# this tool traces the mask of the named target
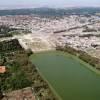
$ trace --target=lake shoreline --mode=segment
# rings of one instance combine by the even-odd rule
[[[95,72],[100,74],[100,59],[99,59],[95,57],[93,57],[86,52],[79,50],[77,50],[69,46],[67,46],[63,48],[61,47],[57,47],[56,49],[57,51],[61,51],[71,54],[73,56],[74,56],[84,62],[90,65],[90,69],[94,70]],[[92,67],[92,68],[91,69],[91,67]]]
[[[87,67],[85,68],[91,71],[97,75],[100,75],[100,71],[98,70],[90,64],[86,62],[82,59],[81,60],[79,56],[77,52],[77,54],[71,54],[71,53],[66,51],[62,49],[57,50],[59,49],[53,51],[49,51],[34,53],[33,55],[35,56],[39,54],[42,54],[49,53],[49,54],[53,52],[57,53],[56,56],[60,56],[59,55],[60,52],[62,56],[65,56],[69,58],[71,57],[71,59],[73,59],[77,61],[82,65],[85,65],[82,67]],[[39,74],[48,85],[53,94],[58,98],[60,99],[58,100],[63,100],[61,96],[57,94],[60,94],[57,92],[56,91],[54,87],[53,87],[51,83],[50,85],[50,82],[45,78],[45,74],[44,76],[43,74],[40,69],[39,69],[37,65],[35,65],[37,70]],[[32,55],[31,56],[32,58]],[[32,59],[31,60],[32,62]],[[34,63],[33,62],[33,64],[34,64]]]

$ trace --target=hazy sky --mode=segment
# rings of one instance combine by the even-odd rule
[[[46,6],[47,8],[47,6],[52,7],[69,7],[76,6],[74,7],[79,6],[100,6],[100,0],[0,0],[0,8],[4,8],[2,7],[6,8],[9,7],[7,8],[12,7],[14,8],[19,7],[41,7],[42,5],[42,7]]]

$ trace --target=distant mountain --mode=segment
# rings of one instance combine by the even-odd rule
[[[95,8],[97,7],[93,8],[95,7],[91,8],[93,7],[81,8],[66,8],[62,9],[58,8],[59,9],[53,8],[46,8],[42,7],[40,8],[34,8],[30,9],[32,8],[28,9],[20,9],[6,10],[0,10],[0,16],[11,15],[28,15],[35,14],[41,16],[58,16],[69,15],[73,14],[82,15],[92,14],[93,15],[96,13],[100,13],[100,8]]]

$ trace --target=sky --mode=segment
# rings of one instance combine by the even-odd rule
[[[0,8],[32,8],[36,7],[34,8],[39,7],[52,7],[59,8],[62,7],[60,8],[67,7],[76,7],[87,6],[100,7],[100,0],[0,0]]]

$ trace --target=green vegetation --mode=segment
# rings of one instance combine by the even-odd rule
[[[26,87],[26,86],[30,86],[32,83],[27,75],[25,74],[25,70],[23,70],[27,65],[29,66],[29,64],[30,64],[28,60],[28,56],[20,45],[19,46],[18,40],[14,39],[16,40],[6,41],[0,42],[0,65],[5,65],[7,69],[7,72],[3,74],[0,74],[0,82],[1,90],[4,91],[8,91],[10,88],[10,90],[14,90]],[[30,67],[27,67],[29,68],[30,68]]]
[[[3,74],[0,74],[1,82],[0,81],[1,90],[3,91],[14,90],[23,88],[29,86],[31,86],[32,82],[31,77],[32,79],[32,75],[31,74],[29,75],[30,72],[27,71],[31,70],[30,71],[32,70],[32,66],[28,60],[28,58],[27,54],[23,51],[18,51],[20,52],[15,52],[8,54],[4,54],[4,56],[6,60],[4,63],[5,67],[6,65],[7,71],[7,72]]]
[[[12,92],[10,91],[21,89],[27,87],[33,87],[34,89],[35,94],[39,99],[40,100],[56,100],[55,96],[53,94],[48,85],[42,78],[38,72],[35,66],[30,62],[29,57],[32,53],[31,50],[24,51],[22,47],[20,45],[16,39],[9,41],[0,42],[0,65],[6,66],[6,71],[7,69],[6,73],[2,74],[0,74],[0,88],[1,92]]]
[[[13,39],[15,40],[7,41],[0,42],[0,53],[5,52],[9,52],[18,50],[22,50],[22,48],[19,44],[18,40],[17,39]]]
[[[23,34],[21,33],[25,34],[30,33],[32,32],[26,29],[22,29],[10,28],[9,26],[1,25],[0,28],[0,38],[7,37],[12,37],[14,35]]]
[[[17,30],[13,28],[9,28],[8,26],[1,25],[0,28],[0,38],[3,37],[12,37],[12,33],[11,35],[10,32],[15,30]]]

